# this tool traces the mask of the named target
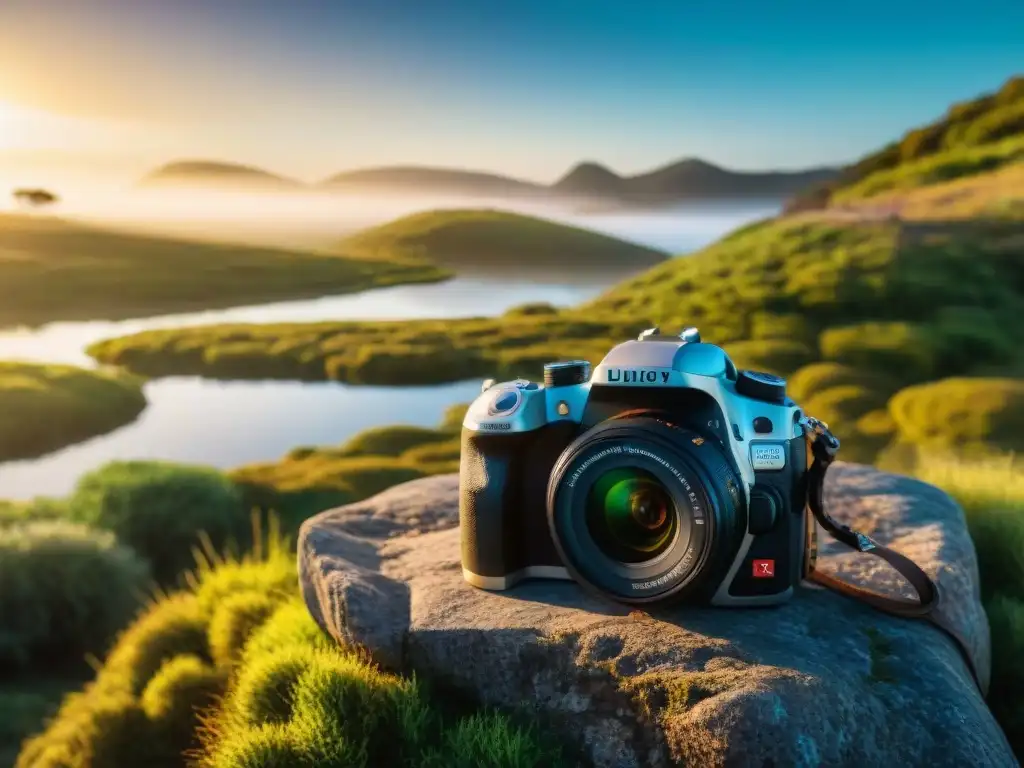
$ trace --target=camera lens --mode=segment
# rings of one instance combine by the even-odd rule
[[[737,476],[723,449],[713,441],[666,419],[643,415],[607,419],[579,436],[563,450],[552,468],[547,487],[547,522],[556,554],[574,580],[626,603],[654,603],[716,588],[735,555],[747,525]]]
[[[636,467],[624,467],[611,470],[598,477],[588,492],[586,502],[586,517],[588,530],[595,543],[607,557],[627,563],[640,563],[656,557],[666,550],[678,528],[676,510],[668,492],[650,472]]]

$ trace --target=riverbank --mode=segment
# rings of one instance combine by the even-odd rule
[[[62,365],[37,365],[26,363],[0,362],[0,408],[4,414],[0,421],[0,461],[34,458],[110,431],[134,421],[147,406],[141,379],[127,373],[112,371],[89,371]]]

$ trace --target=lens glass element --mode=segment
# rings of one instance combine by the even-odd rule
[[[586,499],[586,521],[588,532],[603,553],[612,559],[627,563],[642,563],[653,559],[669,548],[678,527],[678,515],[668,492],[654,476],[645,470],[633,467],[624,467],[610,470],[598,478],[591,487]]]

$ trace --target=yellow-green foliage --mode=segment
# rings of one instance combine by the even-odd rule
[[[54,320],[117,319],[358,291],[377,286],[437,280],[448,274],[427,263],[405,260],[383,261],[301,251],[194,242],[114,232],[54,219],[32,216],[0,215],[0,326],[16,323],[39,324]]]
[[[342,251],[369,255],[378,259],[423,258],[444,266],[502,266],[502,262],[525,266],[561,266],[593,269],[605,266],[647,266],[667,258],[663,252],[592,231],[534,217],[497,210],[439,210],[413,214],[389,223],[360,232],[344,240],[341,245]]]
[[[793,210],[824,207],[830,202],[844,202],[873,195],[887,190],[910,188],[991,171],[1024,158],[1024,77],[1016,76],[1007,81],[998,91],[952,105],[941,119],[909,131],[900,140],[864,157],[844,170],[838,178],[814,188],[799,196],[790,206]]]
[[[65,365],[44,365],[16,362],[0,362],[0,461],[35,457],[110,431],[133,421],[147,405],[138,379],[123,373],[103,371],[90,371]]]
[[[1019,451],[1024,449],[1024,381],[1016,379],[980,378],[951,378],[906,388],[897,393],[888,405],[901,440],[931,450],[978,449]]]
[[[923,456],[915,472],[918,477],[945,490],[957,499],[966,512],[968,526],[977,552],[981,577],[982,594],[989,620],[992,640],[992,679],[988,702],[1019,757],[1024,755],[1024,650],[1024,468],[1011,456],[969,461],[943,453]]]
[[[318,629],[298,595],[294,561],[285,542],[271,535],[267,555],[232,561],[206,562],[197,570],[189,590],[161,598],[123,634],[94,680],[82,693],[68,695],[52,723],[25,743],[17,761],[18,768],[104,768],[182,766],[187,758],[202,766],[380,766],[384,765],[525,767],[556,764],[558,754],[500,714],[456,711],[430,696],[421,684],[383,671],[367,663],[360,654],[337,646]]]
[[[869,322],[832,328],[823,331],[819,338],[819,346],[822,358],[855,368],[889,372],[894,379],[910,382],[927,378],[936,368],[935,351],[932,347],[930,336],[923,327],[904,322],[873,323]]]
[[[0,528],[0,670],[43,664],[63,664],[80,659],[85,652],[102,653],[110,640],[138,610],[141,598],[150,585],[149,567],[133,551],[118,544],[112,534],[60,520],[22,521]]]
[[[256,593],[281,602],[294,594],[296,587],[294,558],[284,541],[273,538],[267,554],[200,567],[190,589],[158,599],[121,635],[96,676],[81,693],[68,695],[54,720],[39,734],[26,742],[18,759],[18,768],[95,768],[131,766],[182,766],[182,752],[199,746],[196,730],[200,713],[214,705],[225,692],[230,666],[218,666],[211,653],[209,633],[218,607],[224,605],[228,594]]]
[[[212,468],[147,461],[110,462],[83,476],[67,501],[67,515],[71,519],[114,532],[119,540],[132,547],[150,561],[155,577],[162,583],[169,583],[195,562],[190,551],[199,544],[198,533],[203,531],[218,549],[248,533],[250,518],[239,489],[223,474]]]
[[[459,463],[459,432],[466,405],[451,407],[439,427],[434,429],[403,425],[371,429],[358,434],[340,447],[304,447],[293,450],[279,461],[250,464],[233,470],[230,476],[243,492],[249,506],[274,510],[281,515],[287,528],[292,531],[308,516],[323,509],[363,499],[399,483],[429,475],[457,471]]]

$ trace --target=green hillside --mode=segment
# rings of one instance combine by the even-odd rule
[[[444,279],[449,274],[424,262],[384,261],[305,251],[207,243],[124,233],[46,217],[0,214],[0,327],[15,324],[35,325],[57,320],[121,319],[360,291],[377,286]]]
[[[1024,160],[1024,75],[1010,78],[998,91],[952,105],[940,119],[909,131],[898,140],[867,156],[845,169],[837,178],[824,183],[799,196],[790,206],[791,210],[815,209],[872,196],[888,191],[910,189],[990,172],[998,168]]]
[[[423,258],[447,267],[482,266],[549,266],[553,263],[568,267],[592,268],[607,267],[646,267],[664,260],[668,255],[662,252],[595,232],[543,219],[502,211],[481,209],[477,210],[441,210],[418,213],[358,233],[344,240],[340,246],[343,251],[362,254],[378,259]]]

